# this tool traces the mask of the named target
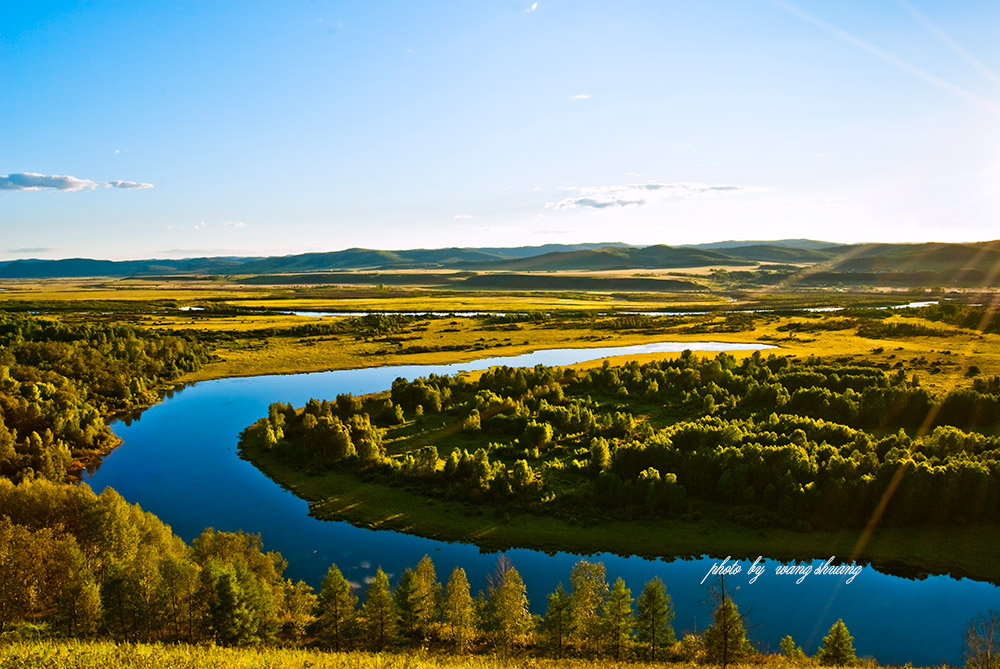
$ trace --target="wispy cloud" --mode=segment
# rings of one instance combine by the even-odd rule
[[[5,249],[6,252],[11,253],[23,254],[26,253],[48,253],[56,250],[56,247],[21,247],[17,248],[11,248]]]
[[[105,184],[108,187],[127,189],[149,189],[154,187],[154,185],[150,183],[138,182],[133,181],[113,180],[115,181],[110,181]]]
[[[538,6],[538,2],[533,2],[528,8],[524,10],[524,14],[528,14],[532,13],[537,10]]]
[[[572,96],[572,98],[570,99],[577,100],[586,100],[591,98],[592,97],[588,94],[579,94]]]
[[[225,226],[235,228],[242,228],[246,227],[245,222],[241,221],[228,221],[224,223]]]
[[[23,190],[34,191],[47,189],[70,192],[84,190],[93,190],[100,186],[124,189],[145,189],[154,188],[153,184],[133,181],[116,180],[105,182],[98,182],[66,175],[45,175],[37,173],[12,173],[7,175],[0,176],[0,190]]]
[[[456,219],[471,219],[474,217],[473,216],[466,214],[455,214],[453,218]]]
[[[608,185],[602,186],[572,187],[566,190],[575,191],[577,195],[555,202],[546,203],[546,208],[567,209],[582,207],[596,209],[605,209],[642,206],[657,201],[701,198],[728,193],[746,192],[760,189],[752,187],[735,185],[711,185],[696,183],[662,183],[650,182],[642,184]]]

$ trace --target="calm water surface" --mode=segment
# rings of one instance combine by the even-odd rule
[[[614,354],[691,349],[703,351],[768,348],[763,345],[684,342],[597,349],[563,349],[449,365],[389,367],[295,375],[225,379],[200,383],[180,391],[129,422],[115,422],[111,428],[125,442],[85,479],[98,492],[111,485],[127,499],[156,514],[188,542],[208,526],[227,531],[244,530],[261,534],[266,549],[280,551],[289,562],[286,577],[306,580],[316,588],[329,565],[335,561],[349,580],[362,586],[380,565],[393,577],[428,553],[433,559],[442,582],[456,565],[465,567],[474,590],[485,587],[485,577],[495,566],[497,555],[481,553],[475,546],[446,543],[392,532],[361,529],[342,522],[319,521],[308,516],[308,506],[237,456],[238,432],[266,413],[269,403],[282,400],[299,407],[312,397],[332,400],[339,393],[361,394],[389,389],[394,378],[446,374],[504,364],[513,366],[564,365]],[[1000,607],[1000,590],[989,584],[938,576],[915,582],[865,569],[848,585],[843,577],[809,575],[800,585],[791,577],[774,574],[775,562],[766,561],[766,573],[751,585],[747,580],[748,562],[741,562],[742,573],[726,580],[740,609],[749,615],[750,635],[763,648],[776,649],[780,638],[789,633],[812,654],[836,619],[843,618],[854,635],[857,654],[877,657],[882,663],[961,664],[962,633],[968,620],[978,612]],[[722,557],[669,561],[599,554],[590,557],[606,563],[610,582],[621,575],[636,597],[650,577],[661,576],[674,600],[677,633],[704,630],[711,620],[710,578],[700,584],[709,568]],[[517,549],[506,552],[525,579],[534,612],[544,613],[545,597],[560,580],[568,587],[568,574],[578,555]],[[803,555],[815,564],[831,556]]]

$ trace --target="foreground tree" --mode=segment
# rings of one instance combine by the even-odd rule
[[[631,591],[626,587],[623,578],[617,578],[601,611],[601,623],[609,650],[617,661],[621,659],[623,654],[627,649],[633,633],[635,620]]]
[[[525,585],[519,573],[506,558],[501,557],[498,563],[497,570],[490,590],[488,603],[490,625],[495,645],[505,654],[511,654],[517,645],[526,641],[532,626],[532,620]]]
[[[542,630],[549,646],[554,649],[557,659],[562,659],[565,643],[571,628],[571,599],[560,581],[554,591],[548,595],[548,606],[542,622]]]
[[[965,656],[969,669],[997,669],[1000,665],[1000,611],[991,610],[986,613],[982,613],[969,621],[965,634]]]
[[[714,622],[704,633],[704,643],[706,660],[712,664],[717,664],[723,667],[746,659],[755,653],[746,637],[741,617],[735,603],[724,595],[714,614]]]
[[[787,634],[779,643],[779,647],[782,653],[786,658],[793,659],[802,659],[806,657],[802,648],[796,644],[792,636]]]
[[[582,559],[574,565],[570,575],[572,589],[571,600],[572,638],[589,653],[596,653],[599,645],[600,631],[598,611],[606,598],[609,590],[606,578],[606,569],[602,562],[592,563]]]
[[[388,578],[380,566],[366,594],[366,599],[362,609],[362,614],[370,648],[374,650],[381,650],[394,639],[397,626],[397,611],[391,592]]]
[[[424,640],[431,636],[433,626],[437,620],[442,588],[436,577],[436,570],[430,557],[426,554],[418,564],[414,573],[413,594],[414,610],[416,626],[416,631]]]
[[[843,620],[839,619],[831,628],[828,635],[824,637],[823,644],[818,651],[817,658],[820,664],[834,666],[844,666],[852,664],[857,660],[853,644],[853,638]]]
[[[659,649],[671,646],[675,643],[675,634],[671,623],[674,618],[674,614],[671,597],[667,594],[663,581],[658,577],[654,577],[645,586],[636,603],[638,611],[637,624],[637,639],[646,646],[648,660],[655,661]]]
[[[476,634],[476,626],[475,622],[476,612],[474,603],[471,595],[469,583],[464,569],[456,567],[453,571],[447,585],[446,593],[443,603],[444,634],[445,638],[451,641],[456,653],[464,653],[470,648]]]
[[[322,581],[317,603],[318,631],[324,643],[335,650],[342,650],[346,645],[351,626],[355,618],[358,599],[352,592],[350,585],[337,566],[333,563],[328,570]]]

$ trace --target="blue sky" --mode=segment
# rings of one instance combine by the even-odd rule
[[[587,2],[583,0],[408,2],[255,1],[211,2],[34,2],[5,2],[0,23],[0,256],[121,258],[284,254],[361,246],[379,248],[523,245],[593,241],[681,244],[730,239],[807,237],[839,241],[967,241],[1000,238],[1000,4],[994,1],[868,0],[861,1],[741,0]]]

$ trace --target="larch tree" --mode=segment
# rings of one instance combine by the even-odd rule
[[[321,588],[317,601],[317,613],[320,636],[329,647],[339,651],[345,647],[355,618],[358,599],[352,592],[350,585],[336,564],[332,564],[321,582]]]
[[[370,647],[375,650],[381,650],[394,639],[397,627],[397,611],[391,592],[388,578],[380,566],[367,592],[365,601],[362,607],[362,613]]]
[[[557,659],[562,659],[566,642],[570,633],[572,621],[571,614],[571,601],[570,596],[560,582],[554,591],[548,595],[548,606],[542,622],[542,630],[550,647],[554,649]]]
[[[714,613],[714,623],[706,629],[704,636],[704,643],[706,659],[710,664],[718,664],[724,668],[730,664],[737,663],[750,657],[755,652],[747,639],[741,616],[734,602],[723,593],[722,600]]]
[[[822,645],[817,654],[817,658],[820,664],[832,666],[845,666],[855,663],[857,659],[853,645],[853,638],[843,620],[839,619],[830,629],[828,635],[824,637]]]
[[[671,597],[667,593],[663,581],[658,577],[653,577],[645,586],[636,603],[638,611],[637,622],[637,638],[646,648],[648,660],[655,661],[659,650],[674,644],[676,639],[672,624],[674,614]]]
[[[447,585],[446,593],[443,602],[443,614],[446,638],[451,641],[457,653],[465,653],[471,646],[476,634],[476,609],[465,570],[457,566],[453,571]]]
[[[601,610],[600,621],[601,627],[604,633],[608,649],[616,660],[621,660],[624,652],[628,649],[634,630],[635,620],[631,591],[627,588],[623,579],[619,577],[615,582]]]
[[[572,589],[571,598],[572,638],[591,654],[597,652],[600,638],[599,616],[598,611],[607,596],[609,588],[606,579],[606,569],[602,562],[593,563],[582,559],[574,565],[570,575]]]

